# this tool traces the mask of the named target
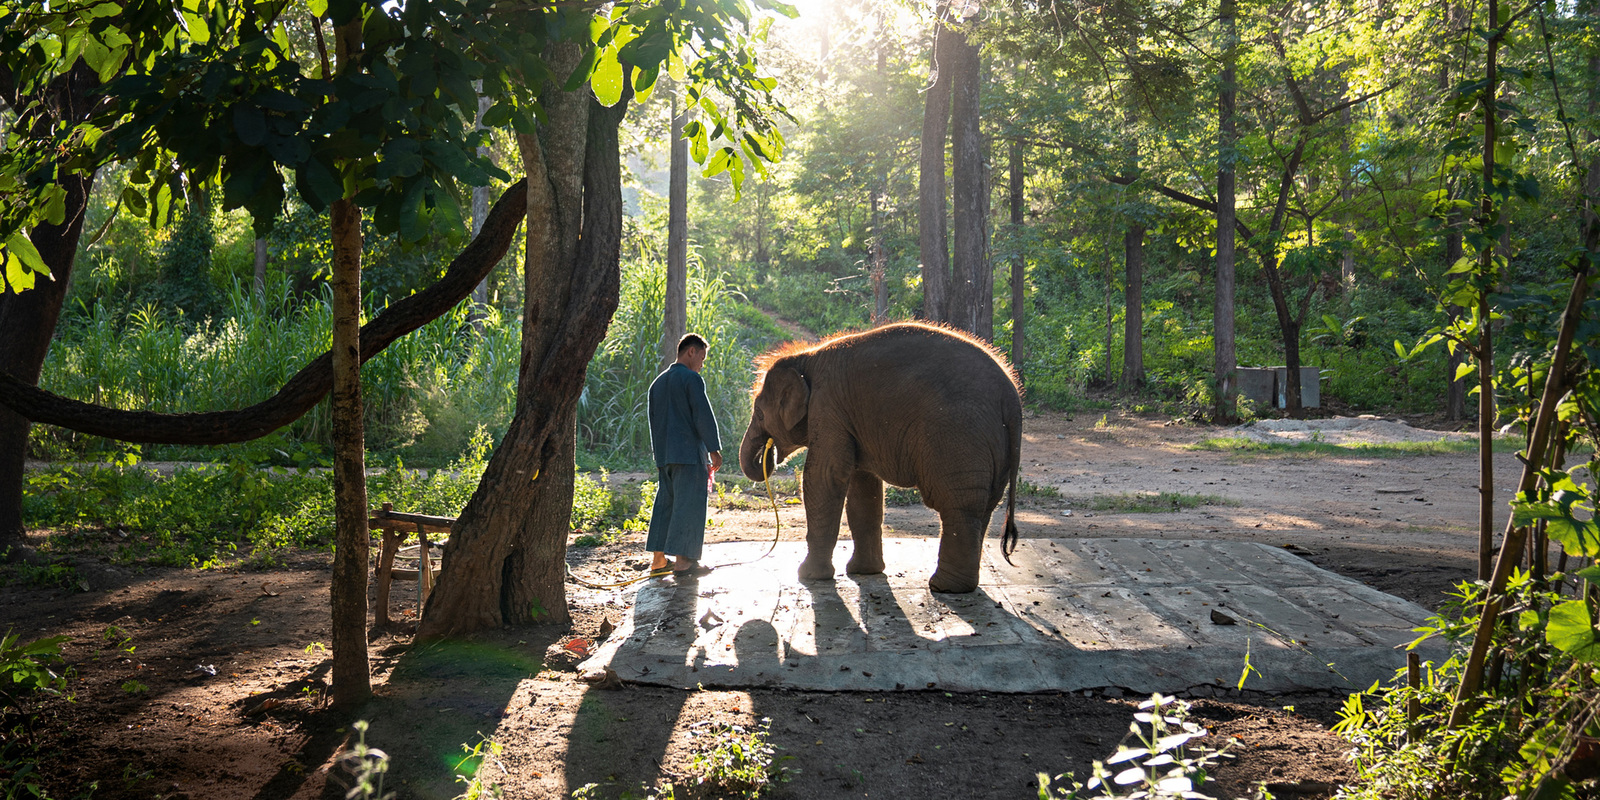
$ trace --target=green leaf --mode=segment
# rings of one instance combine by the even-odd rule
[[[241,103],[234,106],[233,111],[233,127],[241,142],[247,146],[256,147],[263,144],[267,132],[265,115],[261,108],[248,103]]]
[[[1474,373],[1476,369],[1475,363],[1470,361],[1465,361],[1458,365],[1452,380],[1458,381]]]
[[[1558,604],[1550,609],[1548,625],[1545,636],[1548,643],[1578,660],[1593,663],[1600,663],[1600,638],[1596,634],[1587,605],[1584,600],[1579,599]]]
[[[623,87],[623,68],[617,57],[616,48],[609,48],[596,65],[591,78],[591,86],[596,99],[602,106],[613,107],[620,101]]]
[[[23,268],[21,261],[13,251],[8,248],[5,252],[5,278],[12,291],[19,293],[33,288],[35,283],[35,274]]]
[[[20,262],[21,267],[33,273],[41,273],[48,276],[50,272],[41,255],[28,237],[23,232],[19,231],[12,234],[6,241],[6,250]],[[32,284],[31,275],[28,282],[30,288]]]

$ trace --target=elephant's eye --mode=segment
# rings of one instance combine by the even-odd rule
[[[764,418],[762,413],[758,408],[754,412],[754,416],[757,422],[761,422]]]

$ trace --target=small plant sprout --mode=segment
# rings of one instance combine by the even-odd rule
[[[358,736],[354,746],[340,757],[337,762],[351,777],[353,782],[344,795],[350,800],[390,800],[396,796],[393,792],[384,792],[384,780],[389,767],[389,756],[382,750],[368,746],[364,739],[370,723],[364,720],[358,720],[352,725]]]
[[[1199,791],[1210,779],[1209,771],[1221,759],[1230,757],[1225,751],[1191,743],[1209,734],[1203,727],[1189,719],[1190,706],[1187,702],[1157,693],[1141,704],[1130,726],[1130,736],[1137,742],[1136,746],[1119,745],[1117,752],[1104,762],[1095,761],[1088,783],[1080,783],[1069,773],[1052,777],[1043,772],[1037,774],[1039,800],[1092,800],[1122,798],[1139,798],[1143,800],[1208,800],[1209,796]],[[1070,788],[1052,786],[1053,781],[1070,781]]]

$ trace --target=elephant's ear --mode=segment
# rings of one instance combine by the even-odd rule
[[[810,389],[799,372],[789,367],[776,368],[769,373],[766,382],[767,387],[775,392],[780,419],[785,428],[791,430],[798,426],[806,417],[809,400]]]

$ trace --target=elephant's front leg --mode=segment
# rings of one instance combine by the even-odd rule
[[[837,476],[834,471],[809,465],[802,476],[807,524],[807,555],[799,569],[799,578],[803,580],[830,579],[834,576],[832,554],[837,542],[846,493],[847,481]]]
[[[859,470],[853,474],[849,484],[845,513],[854,544],[853,554],[846,567],[846,572],[850,574],[881,574],[884,570],[882,539],[882,526],[884,515],[884,493],[883,482],[877,475]]]

